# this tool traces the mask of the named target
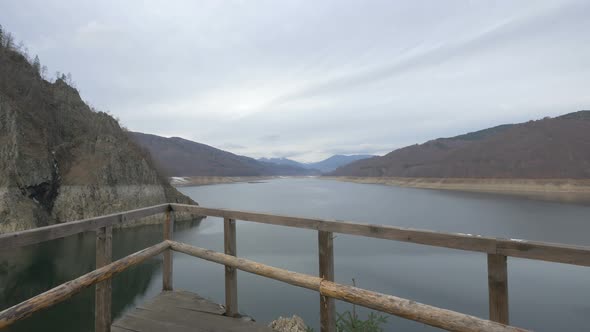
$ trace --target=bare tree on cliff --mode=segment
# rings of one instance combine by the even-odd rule
[[[37,74],[41,75],[41,66],[40,61],[38,55],[36,55],[33,61],[33,63],[32,65],[34,69]]]

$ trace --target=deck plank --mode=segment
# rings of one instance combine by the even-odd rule
[[[201,297],[196,294],[184,291],[166,291],[138,307],[130,311],[112,324],[112,332],[150,332],[155,331],[190,332],[219,332],[223,331],[238,332],[272,332],[272,329],[261,324],[237,318],[223,316],[224,308],[220,305]]]

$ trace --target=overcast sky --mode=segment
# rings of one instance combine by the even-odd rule
[[[37,54],[50,71],[70,72],[83,98],[98,109],[112,112],[131,130],[166,136],[178,136],[253,157],[287,157],[301,161],[315,161],[334,154],[383,154],[400,147],[443,136],[451,136],[504,123],[519,122],[590,108],[590,1],[302,1],[58,1],[0,0],[0,23],[28,46],[30,53]]]

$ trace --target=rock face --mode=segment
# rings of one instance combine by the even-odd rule
[[[278,332],[307,332],[307,327],[303,319],[296,315],[294,315],[290,318],[280,317],[269,324],[269,327]]]
[[[195,203],[174,189],[156,171],[148,153],[134,144],[115,119],[106,113],[94,111],[82,101],[77,91],[61,79],[54,83],[46,82],[20,53],[0,47],[0,233],[26,229],[168,202]]]
[[[590,111],[580,111],[554,118],[550,118],[518,124],[499,126],[450,138],[440,138],[418,145],[410,146],[396,150],[382,157],[376,157],[355,162],[340,168],[329,174],[335,176],[377,177],[446,178],[559,179],[590,179]]]

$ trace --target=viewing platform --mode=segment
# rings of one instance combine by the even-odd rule
[[[271,328],[256,323],[245,318],[235,318],[225,316],[225,307],[205,299],[196,294],[190,292],[178,291],[164,291],[151,300],[128,312],[112,324],[110,332],[157,332],[164,331],[187,332],[214,332],[221,331],[244,332],[274,332]]]
[[[93,218],[0,235],[0,250],[11,250],[88,231],[96,231],[96,269],[77,278],[57,286],[0,312],[0,330],[39,311],[53,306],[68,299],[84,289],[95,285],[95,332],[122,331],[273,331],[267,327],[240,317],[238,309],[237,271],[239,270],[317,292],[321,332],[336,332],[335,299],[450,331],[522,332],[527,330],[509,325],[508,269],[507,258],[513,257],[590,267],[590,247],[489,237],[459,233],[451,233],[342,221],[307,218],[209,208],[194,205],[174,204],[163,204],[150,207]],[[398,297],[334,282],[334,234],[344,234],[475,252],[480,253],[487,261],[487,280],[489,299],[489,319],[474,316]],[[315,276],[287,270],[237,257],[236,221],[246,221],[305,229],[317,233],[319,275]],[[162,278],[162,293],[112,323],[111,296],[111,278],[125,270],[158,255],[163,255]],[[173,290],[173,251],[225,266],[225,302],[223,306],[204,299],[196,294]],[[112,262],[112,229],[138,219],[165,213],[162,242]],[[219,217],[223,219],[224,231],[224,253],[217,252],[173,240],[175,212],[189,212],[194,215]]]

